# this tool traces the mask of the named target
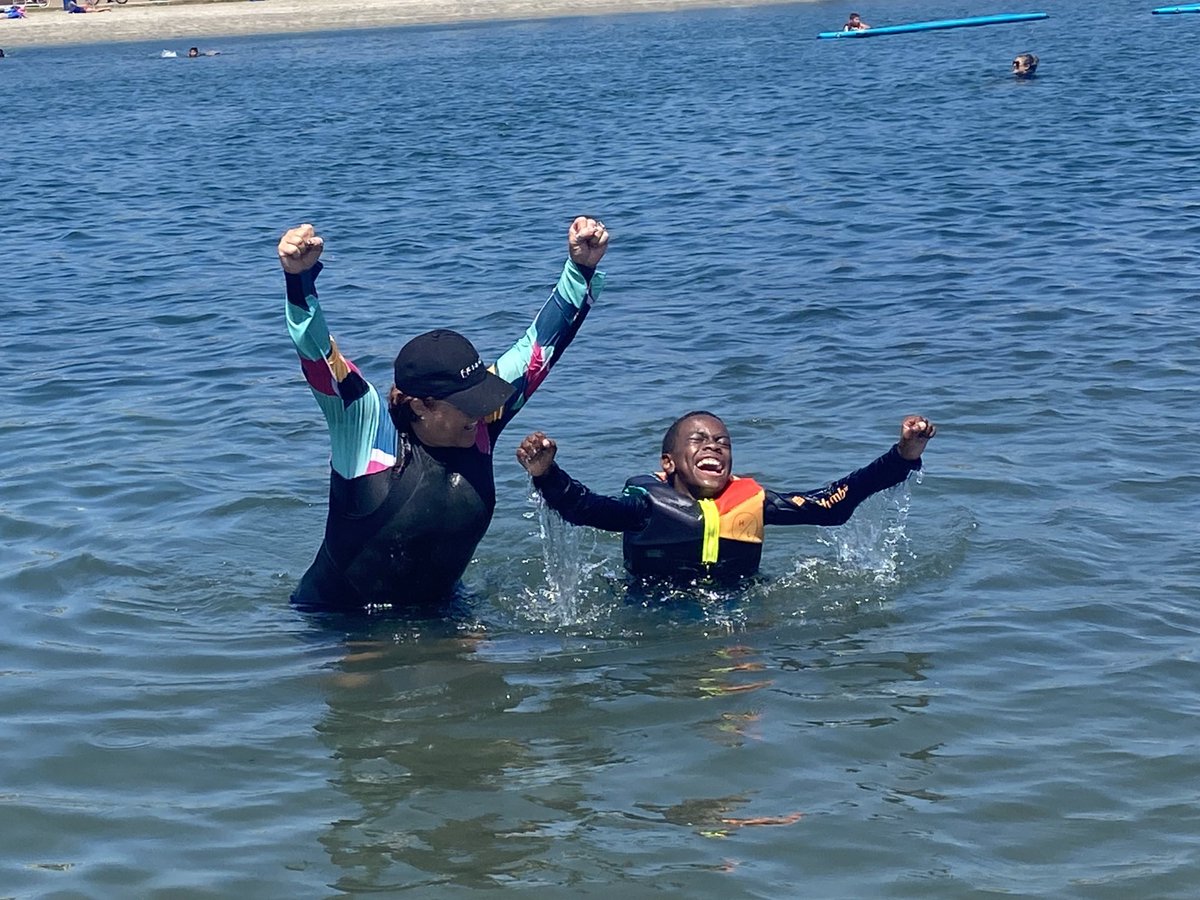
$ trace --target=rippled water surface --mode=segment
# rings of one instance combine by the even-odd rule
[[[1148,3],[1046,0],[1046,22],[839,42],[814,40],[848,11],[835,3],[216,42],[221,56],[185,60],[182,46],[115,45],[12,52],[0,70],[9,388],[0,415],[0,589],[8,614],[0,645],[0,897],[455,897],[505,891],[537,897],[1193,897],[1200,877],[1196,396],[1200,219],[1200,116],[1194,92],[1200,17],[1151,17]],[[561,365],[498,447],[498,515],[467,576],[468,618],[458,623],[308,619],[287,602],[321,537],[328,441],[287,339],[274,241],[288,224],[313,220],[328,240],[321,296],[341,345],[381,388],[402,340],[435,325],[466,331],[489,357],[508,347],[546,295],[563,261],[566,224],[581,210],[602,215],[614,233],[605,294]],[[868,502],[843,529],[769,531],[762,583],[741,594],[639,606],[621,588],[619,539],[559,525],[537,508],[511,452],[527,430],[549,430],[567,470],[607,493],[655,464],[658,439],[674,415],[700,406],[722,413],[734,434],[738,468],[777,488],[814,488],[883,452],[905,413],[924,412],[940,424],[921,479]],[[878,2],[859,9],[875,25],[1002,11],[973,4]],[[1042,57],[1036,80],[1013,82],[1008,62],[1025,49]]]

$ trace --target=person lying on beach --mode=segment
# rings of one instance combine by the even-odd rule
[[[603,286],[604,274],[595,270],[607,250],[609,235],[602,221],[580,216],[571,223],[567,231],[568,260],[545,305],[512,347],[487,367],[472,344],[459,333],[439,328],[413,338],[400,349],[393,366],[394,381],[384,400],[330,336],[315,287],[324,241],[308,223],[286,231],[276,249],[285,274],[287,325],[306,380],[327,421],[332,445],[330,493],[324,540],[291,599],[302,608],[353,611],[376,607],[428,611],[449,600],[491,521],[495,504],[492,452],[499,434],[535,391],[574,338]]]
[[[751,478],[734,476],[731,438],[722,420],[709,411],[692,411],[677,419],[664,434],[661,450],[661,473],[630,478],[619,497],[597,495],[556,465],[557,444],[540,431],[526,436],[515,453],[548,506],[569,523],[623,533],[624,565],[631,575],[693,580],[701,578],[727,582],[756,574],[760,564],[764,525],[840,525],[848,521],[856,507],[873,494],[903,482],[910,472],[921,468],[921,454],[938,429],[923,416],[908,416],[902,421],[899,442],[869,465],[816,490],[779,492],[763,488]]]
[[[842,31],[855,31],[866,30],[871,27],[861,19],[860,14],[856,12],[852,12],[849,16],[847,21],[843,27]]]
[[[110,8],[97,8],[93,6],[79,3],[74,0],[67,0],[66,11],[73,14],[96,13],[111,12]]]
[[[1034,76],[1038,65],[1038,57],[1031,53],[1023,53],[1016,56],[1012,62],[1012,74],[1018,78],[1028,78]]]

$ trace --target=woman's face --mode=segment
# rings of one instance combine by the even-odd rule
[[[450,447],[467,448],[473,446],[476,440],[477,429],[480,419],[467,415],[452,404],[444,400],[426,399],[427,400],[413,399],[412,406],[415,416],[412,426],[413,433],[420,442],[429,447]]]

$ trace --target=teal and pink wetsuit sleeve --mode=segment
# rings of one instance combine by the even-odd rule
[[[517,342],[497,360],[491,369],[517,389],[503,408],[488,419],[488,430],[493,444],[501,431],[537,389],[575,336],[603,287],[605,274],[579,265],[568,260],[550,296],[529,327]]]
[[[289,334],[299,356],[302,372],[327,421],[331,442],[331,465],[338,474],[347,479],[380,471],[396,464],[397,436],[383,400],[351,360],[343,356],[329,332],[317,295],[315,280],[323,267],[321,263],[301,274],[285,274],[287,300],[286,313]],[[604,274],[567,262],[551,295],[519,340],[490,367],[516,388],[514,396],[481,427],[478,448],[487,453],[501,431],[535,391],[576,334],[604,283]]]
[[[296,274],[285,273],[286,291],[286,317],[289,334],[300,358],[301,370],[328,424],[331,443],[331,467],[342,477],[349,479],[383,470],[395,464],[396,433],[376,390],[363,376],[353,362],[343,356],[329,333],[323,312],[318,302],[315,281],[322,268],[319,262],[304,273]]]

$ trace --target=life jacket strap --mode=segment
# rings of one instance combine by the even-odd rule
[[[720,537],[720,512],[715,501],[711,499],[702,499],[698,501],[703,519],[703,532],[701,554],[701,562],[707,565],[714,564],[718,561]]]

